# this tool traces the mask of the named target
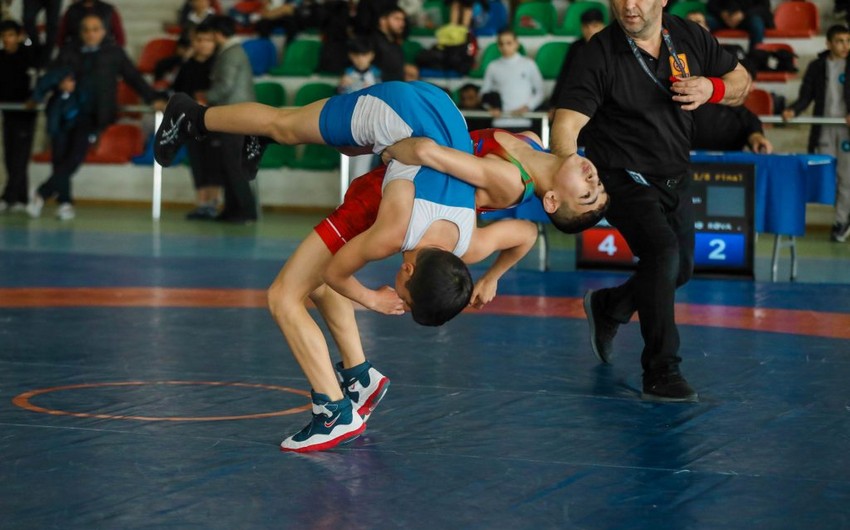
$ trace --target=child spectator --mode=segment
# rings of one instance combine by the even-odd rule
[[[70,43],[81,45],[81,28],[83,19],[90,15],[97,15],[102,21],[106,34],[107,40],[113,42],[123,48],[126,44],[126,37],[123,26],[122,20],[117,10],[112,4],[99,0],[77,0],[68,7],[61,20],[58,32],[57,44],[60,48]]]
[[[375,56],[373,47],[371,42],[363,38],[355,38],[349,41],[348,50],[348,57],[353,65],[345,69],[339,83],[338,92],[347,94],[373,85],[377,83],[381,82],[381,73],[379,69],[372,65]]]
[[[36,114],[30,111],[3,110],[3,136],[4,158],[7,177],[5,189],[0,200],[0,212],[11,210],[18,211],[24,208],[28,199],[28,165],[31,152]],[[0,71],[3,77],[0,87],[0,102],[9,103],[23,103],[30,99],[30,77],[28,70],[37,67],[40,61],[36,46],[23,46],[24,37],[21,25],[12,20],[4,20],[0,25],[0,40],[4,46],[0,53]]]
[[[207,23],[218,13],[210,0],[187,0],[187,1],[180,13],[179,24],[181,28],[181,40],[185,40],[185,42],[190,42],[193,30],[199,25],[203,23]]]
[[[196,208],[187,214],[187,220],[214,220],[218,214],[218,209],[223,182],[221,172],[210,164],[216,164],[214,153],[209,153],[207,145],[192,138],[187,141],[187,151],[194,185],[196,192]],[[211,76],[216,48],[215,36],[211,24],[202,23],[194,28],[189,59],[180,67],[172,87],[173,91],[187,93],[197,100],[203,101],[211,83]]]
[[[782,113],[783,119],[788,120],[801,113],[814,101],[814,116],[844,118],[850,126],[850,88],[844,81],[849,74],[847,57],[850,50],[850,29],[842,25],[833,25],[827,31],[826,38],[827,49],[823,52],[807,67],[797,100],[786,108]],[[809,141],[809,151],[832,155],[837,158],[836,179],[836,201],[834,223],[831,233],[831,240],[835,242],[845,242],[850,235],[850,138],[847,125],[812,125]]]
[[[480,92],[480,87],[471,83],[467,83],[460,87],[458,91],[458,108],[462,111],[468,110],[477,111],[486,110],[482,102]],[[464,115],[469,131],[488,128],[492,126],[492,120],[488,118],[476,117],[469,117]]]
[[[493,126],[514,131],[524,131],[532,126],[531,120],[520,116],[539,107],[544,100],[543,80],[540,72],[534,61],[519,54],[519,42],[515,33],[511,30],[502,30],[497,37],[497,44],[502,57],[491,62],[486,68],[481,92],[486,95],[491,92],[497,92],[501,101],[501,108],[493,108],[490,112],[494,117]]]

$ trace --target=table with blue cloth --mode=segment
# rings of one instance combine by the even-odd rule
[[[748,152],[715,152],[700,151],[691,153],[691,162],[696,163],[737,164],[753,164],[755,168],[755,229],[757,233],[771,233],[775,235],[771,272],[771,280],[776,281],[780,250],[783,246],[782,236],[788,237],[791,254],[791,279],[796,279],[797,267],[795,237],[805,235],[806,203],[834,204],[836,164],[834,157],[826,155],[802,154],[760,154]]]

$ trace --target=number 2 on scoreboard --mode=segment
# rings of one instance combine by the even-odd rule
[[[726,246],[726,242],[722,239],[712,239],[709,243],[709,245],[712,249],[708,256],[709,259],[712,260],[724,261],[728,258],[724,252]]]

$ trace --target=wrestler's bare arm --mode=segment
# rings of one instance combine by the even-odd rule
[[[534,245],[538,235],[537,226],[529,221],[513,219],[494,222],[486,226],[475,230],[468,250],[462,257],[465,263],[476,263],[498,251],[499,255],[484,274],[476,281],[471,300],[470,305],[476,308],[480,308],[493,299],[496,293],[498,281],[508,270],[527,254]]]
[[[399,223],[400,219],[408,220],[413,207],[414,189],[412,181],[398,180],[392,182],[385,188],[375,223],[367,230],[346,243],[333,257],[327,267],[323,276],[324,281],[337,292],[369,309],[386,314],[403,314],[403,303],[391,287],[385,286],[377,290],[369,289],[358,281],[353,275],[369,262],[383,259],[399,252],[407,229],[407,223]]]
[[[477,188],[486,190],[491,197],[518,197],[524,188],[516,168],[513,164],[497,157],[480,157],[448,147],[441,146],[429,138],[416,137],[403,140],[387,148],[382,156],[384,160],[393,159],[405,164],[426,166],[438,171],[448,174]],[[488,204],[487,207],[508,206],[512,204],[495,205]],[[517,178],[506,178],[506,175],[517,175]]]

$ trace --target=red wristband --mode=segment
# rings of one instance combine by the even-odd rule
[[[722,79],[715,77],[706,77],[711,82],[713,87],[713,91],[711,96],[706,103],[719,103],[723,98],[725,94],[726,88],[724,83]]]

